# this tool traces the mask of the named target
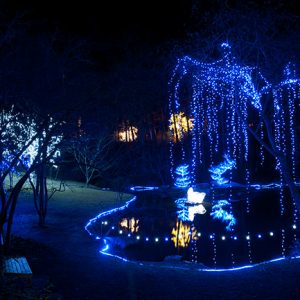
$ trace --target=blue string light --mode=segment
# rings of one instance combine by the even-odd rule
[[[209,172],[211,173],[211,178],[219,185],[223,185],[229,182],[230,181],[222,176],[229,170],[233,170],[231,169],[235,168],[236,164],[235,160],[230,159],[229,155],[225,153],[224,157],[224,161],[217,165],[209,168]]]
[[[175,173],[176,173],[175,186],[179,188],[186,188],[190,186],[191,184],[189,168],[189,166],[185,164],[183,165],[181,165],[176,168]]]
[[[94,235],[90,229],[91,226],[96,222],[103,217],[110,215],[114,213],[125,209],[128,208],[129,205],[136,200],[137,197],[135,196],[128,201],[123,206],[111,209],[112,210],[105,211],[101,213],[100,213],[95,217],[89,220],[85,226],[85,230],[90,234],[88,235]]]
[[[213,218],[214,219],[218,219],[222,221],[223,222],[227,223],[226,230],[229,231],[233,231],[233,228],[236,224],[236,219],[233,215],[233,214],[224,209],[230,207],[230,203],[226,200],[218,200],[220,201],[215,201],[215,202],[212,207],[212,211],[210,214]]]

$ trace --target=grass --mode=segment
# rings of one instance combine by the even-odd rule
[[[34,208],[32,191],[29,184],[25,185],[18,201],[13,228],[13,234],[11,256],[25,256],[28,260],[30,265],[33,270],[33,284],[31,287],[24,285],[22,281],[16,280],[14,278],[0,277],[0,299],[63,299],[56,291],[56,286],[52,282],[53,273],[44,270],[50,269],[52,264],[63,265],[62,257],[66,256],[65,252],[70,255],[69,247],[75,249],[80,241],[80,235],[88,236],[84,229],[84,224],[91,218],[96,216],[100,211],[115,207],[122,205],[133,196],[124,193],[120,199],[120,194],[112,191],[102,190],[97,187],[93,186],[86,188],[84,184],[72,181],[66,181],[63,189],[54,193],[48,204],[48,212],[46,220],[47,225],[44,229],[37,227],[37,215]],[[48,180],[49,195],[54,188],[59,189],[60,183],[59,181]],[[68,243],[65,248],[62,247],[70,234],[75,234],[79,232],[79,237],[74,236],[71,247]]]

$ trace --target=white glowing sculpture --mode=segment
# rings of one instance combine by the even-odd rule
[[[202,204],[200,204],[198,205],[189,207],[188,210],[189,221],[190,220],[192,223],[194,220],[195,214],[205,214],[206,212],[206,210]]]
[[[193,221],[194,219],[195,214],[205,214],[206,210],[202,203],[206,195],[206,193],[202,192],[195,192],[192,187],[190,187],[187,192],[187,199],[186,203],[191,204],[193,204],[193,206],[189,206],[188,209],[188,217],[190,221]]]
[[[206,195],[206,193],[202,192],[195,192],[192,187],[190,187],[187,192],[187,203],[196,204],[198,204],[202,203]]]

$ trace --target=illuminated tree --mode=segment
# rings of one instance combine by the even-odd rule
[[[44,120],[44,127],[41,136],[34,141],[28,150],[28,158],[30,159],[30,163],[39,155],[37,159],[37,165],[32,176],[29,176],[29,181],[33,190],[33,195],[35,208],[39,217],[39,225],[44,227],[47,213],[48,203],[50,197],[48,193],[47,180],[47,170],[49,166],[57,167],[56,161],[60,155],[60,151],[58,147],[61,143],[63,137],[61,133],[58,129],[60,129],[61,125],[60,123],[53,120],[54,119],[50,117]],[[52,194],[57,191],[57,189],[52,190]]]
[[[32,176],[35,170],[38,178],[38,168],[41,164],[50,161],[56,152],[58,143],[57,139],[54,135],[54,128],[49,127],[49,123],[46,121],[37,122],[34,117],[18,112],[13,108],[6,110],[2,110],[0,117],[0,169],[1,167],[0,188],[1,207],[0,216],[1,250],[8,251],[10,243],[11,230],[13,222],[13,218],[18,198],[24,184]],[[10,173],[18,173],[16,179],[12,185],[8,186]],[[39,204],[46,208],[47,203],[44,198],[40,198]]]
[[[249,163],[250,135],[254,137],[260,145],[260,158],[263,163],[264,157],[263,148],[271,154],[276,160],[276,167],[280,173],[281,185],[284,179],[290,191],[296,208],[300,212],[300,197],[295,185],[296,173],[295,163],[296,149],[295,117],[296,111],[296,102],[300,97],[300,82],[293,69],[289,66],[285,69],[284,78],[279,84],[273,84],[267,81],[257,68],[240,65],[232,54],[230,45],[223,43],[221,47],[223,52],[221,59],[210,63],[205,63],[186,56],[178,61],[170,81],[171,92],[170,97],[170,115],[181,112],[186,101],[182,101],[183,85],[188,83],[190,90],[190,100],[189,107],[194,119],[194,127],[191,133],[192,137],[190,146],[191,150],[187,149],[182,142],[181,157],[175,157],[175,145],[171,142],[171,154],[172,166],[179,163],[186,163],[188,152],[191,161],[189,165],[192,172],[192,183],[196,182],[204,162],[207,158],[211,167],[225,154],[236,163],[237,168],[244,169],[244,180],[248,186],[250,181]],[[254,115],[256,128],[249,126]],[[232,182],[232,171],[230,171],[229,182]]]
[[[184,164],[177,167],[175,172],[176,176],[175,182],[175,186],[179,188],[188,188],[191,184],[190,174],[189,170],[189,166]]]
[[[230,170],[232,170],[235,166],[235,161],[230,159],[230,157],[229,156],[225,154],[224,157],[224,161],[217,165],[210,168],[209,171],[211,174],[212,179],[218,184],[220,185],[225,184],[229,182],[229,180],[223,177],[224,173],[225,173]]]

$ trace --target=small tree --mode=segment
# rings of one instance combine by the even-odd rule
[[[97,134],[93,135],[84,134],[74,139],[69,142],[68,151],[73,157],[81,173],[85,179],[85,185],[87,188],[91,181],[92,180],[98,178],[111,168],[114,163],[114,160],[112,152],[112,146],[114,141],[112,135],[101,135]]]
[[[45,122],[41,137],[35,140],[31,147],[29,156],[31,160],[40,153],[38,160],[38,164],[33,174],[29,177],[29,181],[33,190],[34,205],[36,210],[39,217],[39,225],[44,227],[46,217],[49,198],[47,184],[47,167],[54,164],[56,159],[60,156],[60,152],[58,148],[62,140],[62,134],[57,132],[58,127],[60,127],[61,123],[54,121],[50,116]]]

